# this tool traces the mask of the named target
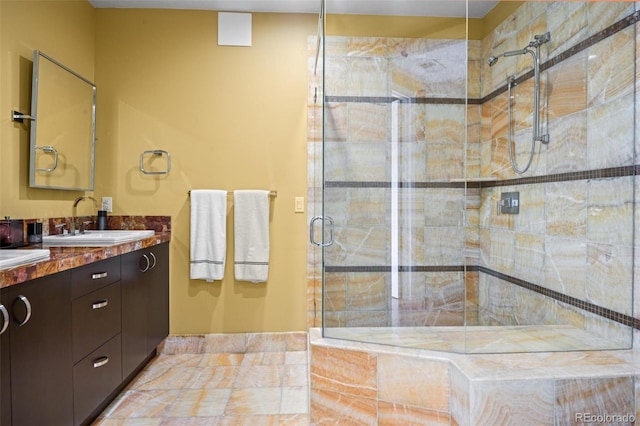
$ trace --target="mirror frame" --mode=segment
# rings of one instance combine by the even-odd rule
[[[29,170],[30,182],[29,186],[33,188],[39,188],[80,191],[94,191],[95,163],[96,121],[96,85],[92,82],[39,50],[34,50],[33,61],[32,93],[31,106],[30,147],[29,155],[30,157],[30,165]],[[38,104],[40,72],[40,60],[46,60],[59,67],[73,76],[79,79],[81,83],[86,83],[92,89],[91,134],[91,149],[89,186],[85,187],[74,187],[45,185],[36,183],[36,173],[39,171],[53,171],[57,164],[57,151],[52,146],[37,146],[37,140],[38,118]],[[54,167],[50,170],[36,170],[36,152],[39,148],[54,155]]]

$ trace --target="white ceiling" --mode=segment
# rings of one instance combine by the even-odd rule
[[[304,13],[318,13],[320,8],[320,0],[88,0],[95,8],[150,8],[173,9],[188,9],[245,12]],[[456,17],[464,17],[466,13],[466,0],[327,0],[327,13],[344,14],[364,14],[414,16]],[[469,16],[475,18],[484,17],[499,1],[468,0]]]

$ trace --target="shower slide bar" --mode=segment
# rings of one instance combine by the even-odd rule
[[[512,145],[514,144],[512,128],[512,119],[511,98],[512,88],[517,85],[515,75],[507,77],[507,85],[508,93],[507,97],[508,113],[508,132],[507,136],[508,140],[509,155],[512,168],[516,173],[521,174],[525,173],[529,168],[532,162],[535,150],[535,142],[540,142],[543,144],[549,144],[549,135],[541,133],[539,116],[540,110],[540,47],[551,40],[550,31],[540,35],[535,35],[533,40],[524,48],[520,50],[509,51],[496,55],[491,55],[488,60],[488,64],[491,68],[498,62],[499,58],[523,55],[528,54],[532,56],[534,67],[534,82],[533,131],[530,154],[527,165],[523,168],[519,168],[516,162],[515,155]],[[535,47],[535,51],[530,49]]]

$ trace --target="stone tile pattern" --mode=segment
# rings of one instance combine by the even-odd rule
[[[509,165],[507,141],[507,92],[489,96],[505,86],[506,76],[530,71],[531,61],[528,57],[501,58],[495,66],[481,65],[482,96],[491,98],[480,106],[482,124],[479,161],[482,176],[493,176],[499,179],[546,177],[561,173],[567,174],[568,180],[532,182],[525,185],[490,186],[481,189],[480,226],[480,265],[487,268],[625,315],[633,315],[633,259],[634,193],[634,177],[571,180],[571,173],[634,165],[634,101],[636,42],[632,25],[576,53],[571,48],[633,13],[634,3],[548,3],[526,2],[515,13],[500,24],[482,43],[482,57],[523,47],[534,34],[550,31],[552,40],[542,47],[542,63],[568,53],[575,53],[541,73],[543,130],[549,134],[551,143],[537,147],[531,169],[522,175],[516,175]],[[566,324],[591,331],[596,336],[608,338],[626,348],[631,344],[631,328],[563,303],[549,299],[486,274],[479,274],[478,322],[486,325]],[[518,163],[523,165],[527,161],[531,134],[533,86],[530,80],[514,89],[513,120]],[[501,192],[520,191],[521,211],[520,215],[497,215],[497,206]]]
[[[559,2],[526,2],[482,41],[470,41],[348,37],[327,37],[325,41],[327,78],[322,87],[322,69],[309,73],[309,167],[308,180],[309,216],[327,214],[335,219],[335,243],[325,252],[327,265],[381,266],[390,264],[390,187],[358,188],[357,182],[391,181],[390,155],[392,151],[390,122],[398,120],[398,178],[405,182],[446,182],[454,178],[496,178],[502,181],[522,177],[538,177],[634,165],[634,99],[636,44],[632,25],[576,53],[571,48],[633,13],[635,3]],[[479,265],[625,315],[632,315],[633,245],[634,203],[634,177],[618,177],[586,180],[566,180],[505,186],[483,185],[467,188],[405,188],[398,190],[400,265]],[[390,273],[376,272],[332,272],[325,277],[325,326],[389,326],[566,324],[581,327],[627,347],[630,343],[630,328],[478,272],[416,272],[399,274],[401,299],[390,299]],[[492,54],[523,48],[535,34],[551,31],[551,41],[542,48],[542,62],[572,53],[542,72],[542,123],[552,142],[538,148],[531,169],[522,176],[514,174],[508,159],[506,77],[531,70],[530,56],[503,58],[492,68],[485,61]],[[526,80],[514,89],[513,120],[518,164],[526,162],[532,123],[533,79]],[[321,326],[321,249],[308,245],[308,326]],[[468,77],[468,98],[482,100],[468,105],[419,103],[399,105],[395,119],[393,106],[373,102],[348,102],[350,96],[400,96],[450,99],[467,97],[464,88]],[[496,215],[500,192],[519,191],[522,206],[520,215]],[[323,210],[322,158],[324,154],[326,180],[353,183],[325,189]],[[322,141],[322,93],[336,99],[326,104],[324,153]],[[315,57],[315,38],[309,38],[310,71]],[[460,70],[464,54],[468,54],[468,76]]]
[[[450,416],[448,410],[450,389],[447,363],[406,357],[400,357],[350,350],[311,346],[311,424],[432,424],[450,425]]]
[[[103,426],[127,424],[164,425],[309,425],[309,397],[307,333],[249,333],[239,334],[182,336],[169,336],[158,354],[121,394],[101,414],[94,424]]]
[[[436,356],[409,350],[396,353],[377,345],[330,341],[332,340],[310,338],[311,424],[369,424],[488,425],[520,424],[525,425],[575,425],[588,416],[608,416],[609,421],[599,423],[627,425],[635,424],[637,389],[640,382],[639,369],[632,352],[582,352],[577,358],[570,353],[473,356]]]

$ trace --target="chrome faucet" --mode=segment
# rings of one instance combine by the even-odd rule
[[[77,213],[77,206],[81,201],[85,199],[89,199],[93,201],[95,209],[98,210],[98,204],[95,198],[86,195],[77,198],[74,202],[73,206],[71,223],[70,224],[70,229],[69,233],[72,235],[75,235],[75,225]],[[80,226],[80,233],[84,233],[84,226]]]

